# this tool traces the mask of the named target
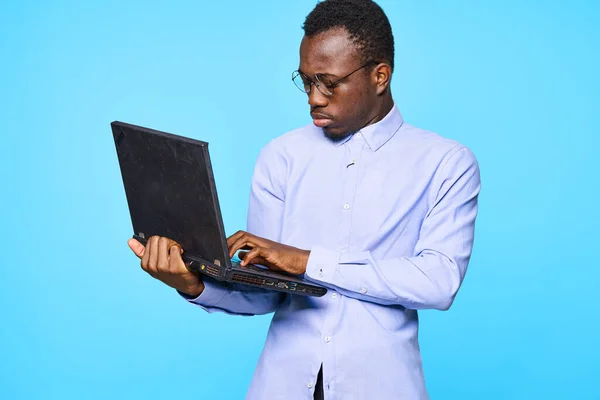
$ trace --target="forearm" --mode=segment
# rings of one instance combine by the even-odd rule
[[[311,253],[305,277],[315,282],[338,291],[346,296],[386,305],[400,305],[412,309],[432,309],[447,310],[451,305],[461,284],[469,255],[450,258],[438,252],[423,252],[418,256],[379,260],[375,259],[371,252],[348,253],[340,253],[316,247]]]
[[[246,316],[267,314],[275,311],[285,296],[282,292],[269,291],[245,285],[227,284],[207,279],[204,280],[205,287],[202,293],[197,297],[193,298],[183,293],[178,293],[189,302],[198,306],[210,313],[217,312],[221,312],[233,315],[242,315]]]

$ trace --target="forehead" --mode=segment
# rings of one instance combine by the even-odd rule
[[[317,73],[326,73],[337,74],[344,73],[350,68],[359,63],[359,55],[355,43],[351,40],[347,31],[343,28],[334,28],[310,37],[305,36],[301,42],[300,51],[300,69],[305,73],[311,75]]]

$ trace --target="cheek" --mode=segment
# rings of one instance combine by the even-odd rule
[[[361,109],[363,104],[368,93],[365,89],[367,89],[363,86],[354,85],[351,87],[345,87],[343,91],[341,89],[336,95],[334,105],[340,109],[340,112],[346,115],[350,114],[351,115],[356,114],[347,111]]]
[[[354,121],[362,121],[368,113],[370,101],[371,94],[368,87],[363,85],[364,86],[355,87],[352,92],[348,94],[345,113]]]
[[[336,117],[336,130],[339,129],[346,131],[358,130],[368,119],[371,100],[373,94],[366,82],[353,82],[353,85],[346,85],[336,88],[335,96],[331,98],[326,109]]]

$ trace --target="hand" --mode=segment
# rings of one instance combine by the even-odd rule
[[[267,266],[269,269],[288,272],[289,273],[299,275],[305,273],[310,253],[308,250],[304,250],[289,246],[266,239],[257,236],[243,231],[239,231],[227,239],[227,243],[229,248],[229,256],[233,257],[238,250],[250,250],[239,253],[242,267],[253,263]]]
[[[192,297],[197,297],[204,291],[204,284],[198,275],[187,268],[181,256],[183,251],[178,243],[170,239],[163,237],[153,236],[147,242],[146,246],[134,239],[129,239],[128,244],[131,249],[141,260],[141,268],[153,277],[174,288]]]

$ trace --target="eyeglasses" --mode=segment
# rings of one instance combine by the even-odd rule
[[[327,75],[321,74],[315,74],[314,80],[310,78],[305,74],[299,70],[293,71],[292,79],[298,89],[307,94],[309,94],[313,84],[324,96],[332,96],[334,92],[334,88],[343,80],[347,78],[356,72],[372,64],[377,64],[376,60],[370,60],[370,61],[341,78],[333,82],[331,80]]]

